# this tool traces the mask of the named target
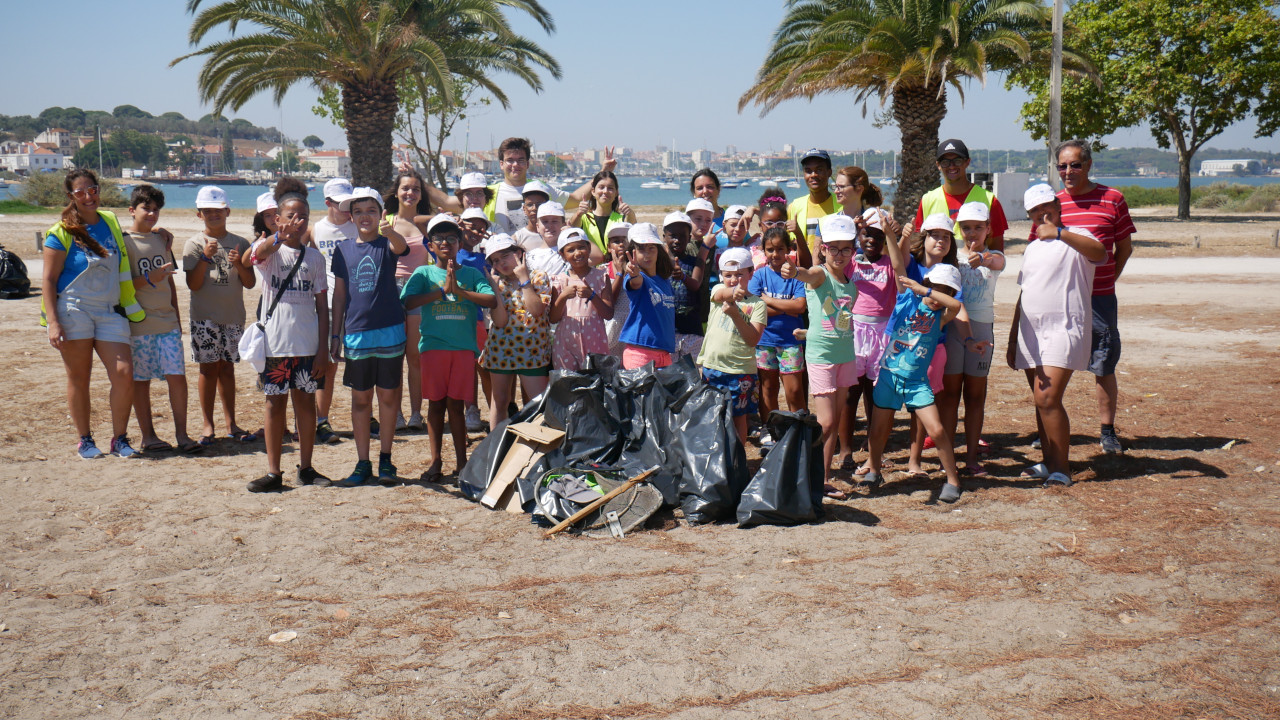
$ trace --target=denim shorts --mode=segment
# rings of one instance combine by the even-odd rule
[[[128,319],[118,314],[111,306],[98,303],[84,302],[72,297],[60,296],[57,300],[57,318],[66,340],[79,340],[92,339],[98,341],[122,343],[128,345],[131,339]]]
[[[1089,370],[1096,376],[1102,377],[1114,374],[1121,355],[1121,339],[1118,327],[1118,304],[1115,295],[1098,295],[1092,297],[1092,338]]]

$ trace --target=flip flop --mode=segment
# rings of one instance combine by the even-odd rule
[[[880,474],[869,469],[862,480],[858,484],[859,487],[866,488],[869,492],[873,492],[879,488],[882,484],[883,480]]]
[[[965,467],[966,474],[975,477],[979,477],[988,475],[988,472],[981,463],[968,463]]]
[[[200,446],[205,447],[209,447],[215,444],[217,438],[212,435],[204,435],[197,441]]]
[[[259,439],[260,435],[258,431],[252,432],[246,431],[239,429],[231,433],[230,437],[241,443],[250,443],[255,442]]]
[[[181,453],[192,455],[204,452],[206,445],[199,441],[193,440],[189,440],[185,443],[181,444],[178,448]]]
[[[170,452],[174,451],[174,446],[163,440],[156,440],[141,447],[142,452],[149,454],[151,453]]]
[[[444,476],[440,470],[430,470],[430,469],[421,473],[419,480],[422,482],[440,484]]]
[[[1073,481],[1066,473],[1056,472],[1049,475],[1045,480],[1043,486],[1046,488],[1058,486],[1068,487],[1072,485]]]
[[[837,500],[844,500],[848,498],[847,494],[830,484],[825,484],[823,490],[825,497]]]
[[[863,464],[855,470],[853,474],[856,476],[865,476],[871,472],[871,468],[869,464]]]
[[[1025,478],[1046,479],[1050,476],[1047,466],[1043,463],[1037,463],[1025,469],[1020,476]]]
[[[841,463],[839,469],[845,471],[854,470],[858,466],[856,462],[852,456],[848,456]]]

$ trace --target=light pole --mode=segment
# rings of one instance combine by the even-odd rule
[[[1053,41],[1050,83],[1051,87],[1049,117],[1049,142],[1047,168],[1047,178],[1054,189],[1060,189],[1061,185],[1056,170],[1056,149],[1061,141],[1061,105],[1062,71],[1063,17],[1063,0],[1054,0],[1052,27]]]

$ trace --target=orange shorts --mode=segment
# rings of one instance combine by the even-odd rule
[[[631,345],[625,345],[622,355],[623,369],[632,369],[641,367],[652,361],[656,368],[666,367],[672,364],[671,354],[666,351],[662,350]]]
[[[429,401],[436,402],[446,399],[460,400],[468,404],[476,403],[475,372],[476,354],[470,351],[430,350],[422,353],[419,358],[423,397]]]

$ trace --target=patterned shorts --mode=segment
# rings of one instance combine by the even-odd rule
[[[779,371],[783,374],[794,374],[802,372],[805,367],[803,346],[799,345],[789,346],[756,346],[756,355],[757,367],[766,370]]]
[[[185,375],[181,334],[179,329],[172,332],[131,337],[133,361],[133,379],[136,381],[163,380],[166,376]]]
[[[303,357],[267,357],[265,369],[259,376],[259,386],[265,395],[286,395],[292,390],[298,390],[309,393],[314,393],[324,388],[324,378],[313,377],[314,355]]]
[[[735,417],[753,414],[757,411],[756,393],[757,379],[756,375],[726,373],[712,369],[704,368],[702,372],[704,380],[711,386],[726,391],[730,394],[732,406],[732,415]]]
[[[190,328],[193,361],[197,363],[213,363],[223,361],[236,363],[240,360],[238,346],[244,328],[243,324],[223,324],[206,320],[204,321],[191,321]]]

